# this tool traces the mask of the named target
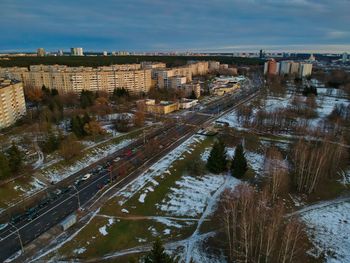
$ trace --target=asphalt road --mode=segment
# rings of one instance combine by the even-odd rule
[[[28,244],[40,235],[59,223],[69,215],[77,211],[79,207],[79,202],[82,207],[88,202],[98,193],[101,188],[109,183],[112,176],[117,181],[125,177],[144,163],[153,157],[147,151],[147,147],[144,143],[144,137],[140,139],[123,149],[113,155],[115,162],[108,161],[98,172],[95,165],[90,172],[92,176],[86,180],[82,181],[78,184],[73,184],[62,192],[55,195],[49,202],[45,203],[38,207],[33,212],[26,215],[4,228],[0,232],[0,261],[3,261],[21,249],[21,243],[24,245]],[[147,136],[147,143],[156,145],[160,149],[153,149],[156,153],[172,149],[167,149],[171,145],[185,136],[190,135],[196,132],[200,126],[212,119],[208,115],[213,115],[231,108],[241,100],[251,94],[256,90],[250,90],[223,97],[219,100],[209,104],[206,108],[200,111],[187,114],[180,123],[170,124]],[[111,173],[108,169],[113,162],[113,168]],[[131,176],[128,181],[134,180]],[[128,154],[124,153],[128,150]]]

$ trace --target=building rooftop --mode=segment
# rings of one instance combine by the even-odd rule
[[[3,88],[13,84],[19,83],[21,81],[12,80],[10,79],[0,78],[0,88]]]

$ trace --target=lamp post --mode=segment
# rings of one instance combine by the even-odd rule
[[[113,169],[113,165],[112,164],[108,167],[108,171],[110,176],[110,183],[112,183],[113,179],[112,173]]]
[[[13,227],[14,227],[18,236],[20,243],[22,253],[24,253],[24,248],[21,236],[20,235],[19,230],[14,224],[10,223],[9,224]]]
[[[79,209],[81,209],[81,205],[80,201],[79,192],[76,186],[74,184],[73,187],[76,191],[76,194],[77,196]]]

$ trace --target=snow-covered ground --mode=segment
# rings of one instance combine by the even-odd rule
[[[174,216],[178,216],[195,217],[203,213],[204,209],[208,204],[209,199],[212,193],[218,189],[225,181],[225,177],[222,175],[214,175],[211,174],[207,175],[194,177],[192,176],[183,176],[180,180],[176,182],[174,187],[171,187],[169,192],[164,200],[162,200],[160,204],[156,205],[159,209],[161,211],[165,212],[170,215]]]
[[[124,187],[121,192],[117,196],[123,198],[119,201],[119,205],[122,205],[128,200],[136,194],[140,194],[139,199],[140,202],[144,202],[147,201],[147,193],[153,190],[153,188],[158,186],[159,183],[155,180],[157,177],[161,177],[169,174],[169,168],[173,162],[177,160],[180,156],[186,152],[191,153],[195,144],[198,143],[204,139],[204,137],[199,135],[193,135],[183,143],[175,149],[173,150],[155,164],[151,166],[148,170],[140,175],[136,180],[129,184]],[[146,187],[144,186],[149,185]]]
[[[343,263],[350,262],[350,202],[345,202],[329,206],[326,206],[314,209],[302,214],[302,218],[306,223],[309,229],[308,230],[309,235],[316,248],[309,252],[316,256],[322,253],[326,258],[326,263]]]

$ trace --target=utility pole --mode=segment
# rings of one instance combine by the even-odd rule
[[[110,178],[110,179],[111,184],[113,179],[112,176],[112,168],[113,170],[112,164],[111,164],[108,169],[109,170]]]
[[[81,205],[80,201],[79,192],[76,186],[74,184],[73,187],[76,191],[76,193],[78,201],[79,210],[81,210]]]
[[[20,235],[19,230],[14,224],[10,223],[9,224],[13,227],[14,227],[18,236],[20,243],[22,253],[24,253],[24,248],[22,240]]]

